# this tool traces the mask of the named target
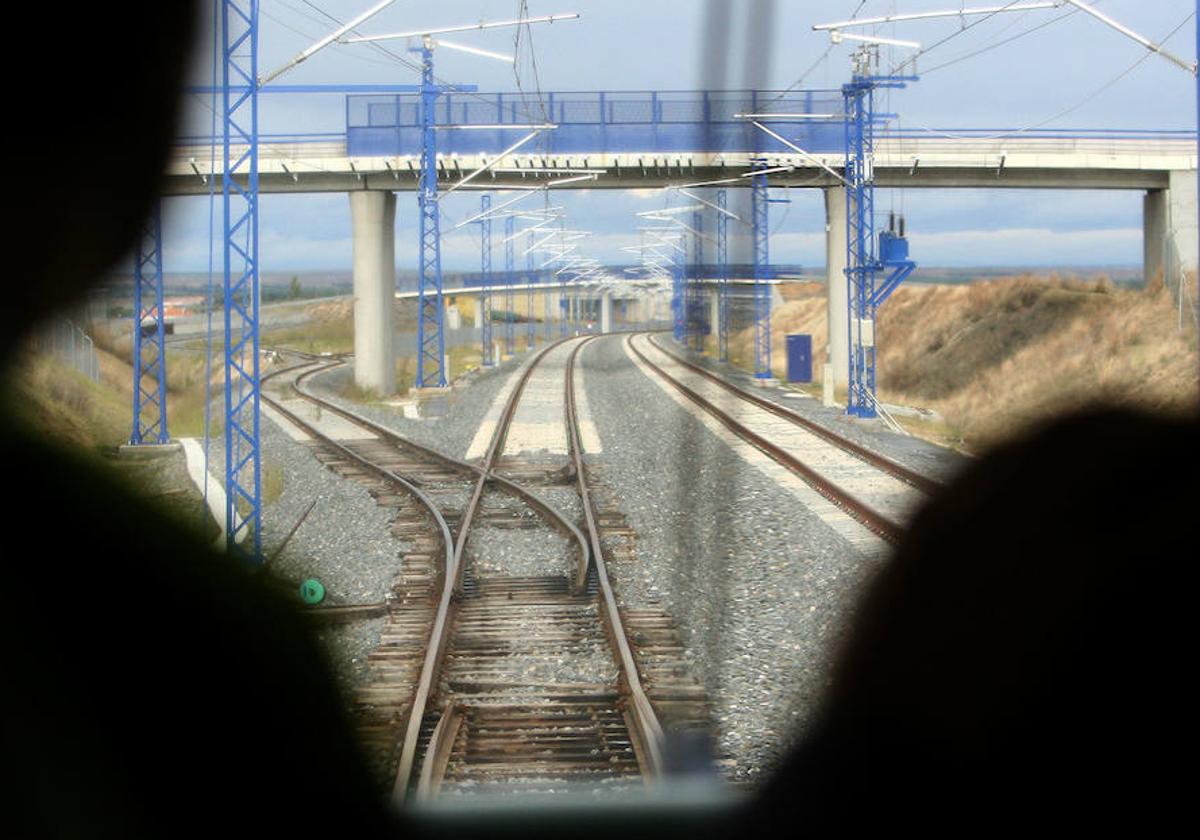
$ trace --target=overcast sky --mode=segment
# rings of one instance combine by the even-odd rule
[[[1193,129],[1196,122],[1195,79],[1095,20],[1065,8],[999,15],[965,30],[958,19],[889,25],[880,34],[921,42],[930,49],[917,63],[922,80],[893,96],[889,108],[900,115],[902,127],[1014,129],[1042,125],[1048,128]],[[530,15],[580,12],[582,20],[533,27],[533,49],[542,90],[671,90],[758,86],[785,89],[803,76],[802,88],[836,88],[849,77],[849,44],[834,46],[811,25],[859,16],[998,4],[995,0],[730,0],[733,24],[717,45],[705,44],[710,3],[689,0],[528,0]],[[902,208],[907,212],[914,259],[928,266],[1010,265],[1041,266],[1140,264],[1142,195],[1136,192],[880,190],[879,209]],[[349,206],[346,195],[264,195],[259,218],[264,271],[347,270],[351,262]],[[345,20],[373,4],[373,0],[262,0],[260,68],[276,67],[333,28],[321,11]],[[662,203],[652,191],[562,191],[572,226],[595,230],[586,253],[607,262],[623,262],[619,247],[635,243],[633,212]],[[824,263],[824,213],[820,191],[790,190],[790,205],[772,205],[772,260],[818,267]],[[400,0],[361,28],[367,32],[386,32],[512,18],[521,6],[517,0]],[[415,71],[362,45],[330,47],[284,77],[288,83],[419,82]],[[1196,54],[1193,0],[1102,0],[1097,7],[1156,41],[1177,30],[1166,46],[1191,61]],[[202,271],[208,267],[208,199],[166,200],[165,260],[167,271]],[[261,100],[262,131],[344,131],[344,100],[340,97],[275,97]],[[489,59],[440,50],[436,73],[445,80],[477,84],[483,92],[516,90],[514,69]],[[399,267],[416,268],[416,194],[399,195],[396,252]],[[444,237],[444,266],[472,270],[479,262],[477,235],[466,230]],[[511,54],[513,31],[459,33],[456,41]],[[199,97],[188,97],[186,133],[207,134],[211,114]],[[479,195],[454,195],[443,208],[447,219],[461,219],[478,208]],[[194,80],[209,81],[212,41],[199,47]],[[534,86],[526,41],[519,62],[522,86]]]

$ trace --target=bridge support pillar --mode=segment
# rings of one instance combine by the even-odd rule
[[[363,190],[350,193],[353,239],[354,341],[354,378],[357,386],[385,397],[395,393],[395,367],[393,321],[392,316],[395,292],[395,193]]]
[[[1167,246],[1168,211],[1167,190],[1149,190],[1145,195],[1143,203],[1143,262],[1145,282],[1149,283],[1157,277],[1165,277],[1165,262]]]
[[[834,387],[847,387],[849,378],[849,308],[847,279],[845,273],[847,249],[847,215],[846,192],[840,187],[824,189],[826,214],[827,320],[827,354],[826,363],[832,366]]]
[[[1200,262],[1200,244],[1198,240],[1198,197],[1196,172],[1192,170],[1180,170],[1170,172],[1170,187],[1167,198],[1168,210],[1166,281],[1170,287],[1177,289],[1182,272],[1195,272]]]
[[[1143,207],[1143,252],[1144,276],[1148,282],[1161,276],[1170,288],[1177,288],[1181,271],[1195,271],[1198,263],[1197,226],[1197,186],[1194,172],[1187,170],[1170,172],[1169,190],[1150,190],[1145,195]]]
[[[611,291],[602,291],[600,297],[600,332],[604,334],[612,332],[612,319],[613,295]]]

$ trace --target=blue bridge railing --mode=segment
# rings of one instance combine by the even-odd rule
[[[439,97],[435,121],[441,126],[498,126],[493,130],[444,128],[438,132],[438,152],[453,154],[495,153],[520,139],[529,129],[505,127],[553,122],[559,128],[546,132],[525,148],[529,153],[548,154],[660,152],[783,152],[788,148],[734,115],[752,113],[771,113],[841,115],[843,108],[840,90],[779,91],[746,91],[619,92],[549,92],[540,97],[519,93],[456,93]],[[420,97],[416,94],[352,95],[346,99],[347,151],[352,156],[416,155],[420,153]],[[788,137],[811,152],[837,152],[844,147],[844,130],[840,120],[815,120],[805,124],[788,123]]]

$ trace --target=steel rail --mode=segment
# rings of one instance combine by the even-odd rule
[[[739,397],[799,426],[888,474],[929,494],[941,490],[942,484],[864,446],[848,439],[784,406],[734,385],[708,370],[666,348],[649,333],[649,342],[659,350],[679,363]]]
[[[526,385],[533,371],[550,350],[569,339],[564,339],[545,346],[530,361],[507,400],[483,460],[474,492],[462,518],[454,558],[457,581],[461,581],[462,569],[461,561],[473,519],[486,484],[490,478],[499,478],[493,474],[494,463],[503,450],[509,428]],[[447,717],[455,714],[452,709],[445,709],[427,747],[416,791],[418,798],[424,801],[432,796],[441,782],[459,725],[443,725]],[[572,529],[579,537],[583,553],[573,586],[574,592],[581,592],[586,585],[588,545],[573,524]],[[403,751],[415,754],[420,728],[415,703]],[[440,668],[441,654],[431,667],[431,659],[426,659],[430,684],[427,688],[421,710],[423,717],[434,677]],[[409,776],[397,775],[392,797],[399,802],[403,801],[407,789]],[[439,646],[442,653],[448,643],[450,626],[448,622],[441,627]],[[422,687],[426,681],[426,671],[422,671]],[[411,758],[408,765],[411,775]]]
[[[505,425],[515,411],[515,405],[531,373],[546,352],[561,342],[557,342],[543,348],[527,367],[509,400],[504,417],[493,438],[483,467],[452,458],[430,448],[417,444],[374,422],[314,395],[302,387],[307,379],[333,366],[315,369],[297,378],[292,386],[297,394],[364,428],[369,429],[392,441],[422,453],[442,463],[477,475],[476,490],[460,524],[457,542],[452,540],[453,550],[446,568],[443,587],[420,676],[409,713],[392,793],[393,800],[400,804],[405,800],[412,777],[422,724],[449,641],[458,599],[462,590],[462,558],[474,513],[486,482],[493,482],[519,498],[543,515],[547,522],[569,536],[580,549],[575,578],[577,591],[585,587],[589,559],[588,544],[577,528],[551,507],[517,484],[490,471],[498,449],[502,450]],[[425,761],[441,759],[440,751],[431,742]]]
[[[802,478],[821,495],[857,519],[862,525],[894,545],[904,532],[903,527],[850,494],[784,449],[751,430],[693,390],[672,377],[652,361],[636,347],[631,334],[625,340],[630,350],[645,364],[668,383],[719,421],[734,434],[757,448]]]
[[[532,492],[509,479],[487,470],[482,466],[454,458],[437,450],[411,440],[374,421],[320,397],[303,387],[308,378],[330,368],[305,373],[293,383],[293,390],[299,395],[335,414],[396,444],[449,467],[478,477],[486,474],[489,481],[516,497],[536,511],[550,524],[574,542],[578,548],[575,581],[578,589],[585,585],[588,565],[587,543],[581,532],[563,515]],[[568,339],[564,339],[545,346],[544,352]],[[343,359],[336,364],[345,364]]]
[[[441,536],[445,550],[444,569],[448,568],[453,558],[454,541],[448,524],[434,502],[414,484],[403,477],[370,461],[322,432],[262,391],[261,396],[271,407],[323,445],[385,479],[401,486],[423,506],[429,511]],[[319,609],[328,616],[368,616],[377,615],[386,608],[386,603],[336,605]],[[313,360],[274,371],[261,378],[264,383],[274,377],[313,365]],[[335,362],[315,369],[304,376],[326,370],[342,362]],[[306,612],[317,612],[318,609],[309,608]]]
[[[635,658],[627,637],[608,573],[592,498],[588,486],[588,469],[584,459],[574,382],[575,363],[580,350],[598,336],[591,336],[573,348],[566,367],[565,398],[567,413],[568,445],[576,473],[578,491],[581,498],[595,571],[603,602],[602,614],[611,644],[617,656],[620,679],[631,702],[628,712],[633,725],[629,727],[635,746],[635,751],[646,767],[642,776],[648,783],[663,773],[662,746],[664,732],[657,715],[643,687]]]

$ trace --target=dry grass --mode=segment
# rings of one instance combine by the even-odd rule
[[[94,383],[84,375],[52,358],[38,354],[27,354],[15,367],[7,387],[13,396],[8,400],[20,419],[31,428],[85,452],[97,453],[111,450],[127,440],[131,432],[130,421],[132,393],[127,382],[128,397],[109,388],[105,382],[112,366],[111,359],[101,358],[101,384]]]
[[[1142,290],[1116,288],[1109,281],[1023,275],[956,286],[915,286],[900,288],[879,311],[879,393],[885,401],[935,409],[946,421],[941,425],[915,424],[917,433],[975,451],[1043,418],[1098,402],[1118,403],[1171,412],[1195,411],[1198,398],[1196,329],[1185,319],[1180,331],[1175,300],[1159,285]],[[826,346],[824,287],[815,283],[794,285],[772,316],[772,366],[778,376],[785,373],[784,341],[787,333],[811,333],[817,378]],[[731,358],[748,368],[754,350],[752,328],[730,337]]]

